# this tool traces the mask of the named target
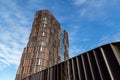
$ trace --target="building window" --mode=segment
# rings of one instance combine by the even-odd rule
[[[41,71],[42,69],[42,67],[40,66],[38,66],[38,71]]]
[[[36,45],[36,42],[31,42],[33,47],[34,46]]]
[[[47,24],[47,18],[45,17],[43,17],[43,23],[46,24]]]
[[[41,45],[42,46],[46,46],[46,42],[43,42],[42,40]]]
[[[46,17],[42,17],[44,18],[42,19],[46,21],[48,19]]]
[[[47,21],[43,21],[44,24],[47,24]]]
[[[43,51],[43,46],[41,46],[40,51]]]
[[[46,46],[46,42],[44,41],[39,41],[37,45],[42,47],[45,46]]]
[[[45,20],[47,20],[46,16],[44,19]]]
[[[41,59],[38,59],[38,65],[41,65]]]
[[[42,58],[44,57],[44,53],[42,52],[39,53],[39,58],[43,59]]]
[[[46,24],[44,24],[43,27],[46,27]]]
[[[43,31],[42,36],[45,36],[45,32],[44,33]]]

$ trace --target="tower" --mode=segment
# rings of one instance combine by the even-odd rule
[[[42,11],[37,11],[36,13],[32,27],[32,28],[29,39],[27,46],[27,47],[24,48],[20,63],[16,76],[16,80],[20,80],[25,77],[32,74],[40,71],[56,64],[68,59],[69,58],[68,51],[69,44],[68,39],[68,33],[64,30],[61,28],[60,24],[48,10],[40,10]]]

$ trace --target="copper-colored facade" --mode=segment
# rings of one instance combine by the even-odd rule
[[[113,43],[105,44],[105,45],[98,47],[85,53],[72,58],[67,60],[63,62],[46,69],[34,74],[27,77],[22,80],[120,80],[120,42],[115,42]]]
[[[17,72],[16,79],[17,80],[21,80],[21,79],[34,73],[38,72],[42,70],[50,67],[63,61],[68,59],[69,58],[68,51],[69,44],[68,41],[68,33],[64,30],[61,27],[59,23],[54,17],[48,10],[43,10],[36,12],[36,13],[32,27],[31,33],[29,39],[29,43],[28,41],[27,47],[25,47],[22,55],[19,67]]]

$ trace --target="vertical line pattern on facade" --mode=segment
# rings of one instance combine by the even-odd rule
[[[120,66],[120,58],[118,54],[119,53],[115,48],[113,45],[114,44],[110,44],[111,47],[117,60]]]
[[[62,71],[63,73],[62,68],[62,63],[60,66],[60,80],[64,79],[63,78],[63,77],[62,74],[63,76]]]
[[[84,59],[82,54],[81,56],[82,62],[83,63],[83,67],[85,75],[85,80],[89,80],[88,79],[86,71]]]
[[[87,56],[90,67],[90,69],[92,76],[93,80],[95,80],[93,72],[92,66],[89,54],[91,53],[87,53]]]
[[[120,68],[117,58],[115,56],[115,52],[111,46],[112,45],[105,45],[100,47],[99,47],[85,53],[81,55],[79,55],[63,62],[44,70],[43,70],[39,72],[29,76],[27,78],[21,79],[24,80],[119,80],[120,78]],[[114,50],[116,50],[115,48]]]
[[[68,73],[68,80],[72,80],[70,78],[70,71],[69,60],[67,61]]]
[[[72,64],[73,76],[73,80],[76,80],[74,67],[73,58],[72,60]]]
[[[74,80],[78,80],[79,78],[78,71],[76,58],[74,58],[72,59],[73,69],[73,76]]]
[[[50,70],[50,80],[53,80],[53,67],[51,67]]]
[[[99,72],[96,60],[95,59],[94,52],[92,51],[91,50],[88,54],[89,56],[92,68],[92,70],[94,77],[95,80],[101,80],[100,72]],[[96,75],[97,75],[97,76],[96,77]]]
[[[107,60],[104,52],[101,46],[100,49],[101,51],[105,62],[110,75],[111,79],[114,80],[114,77],[113,76],[110,68]]]
[[[96,55],[95,50],[93,50],[93,55],[94,53],[95,60],[97,64],[98,69],[100,74],[101,79],[104,80],[103,77],[100,67],[97,56]]]
[[[79,80],[83,80],[81,78],[80,68],[79,64],[78,57],[76,57],[77,66],[78,72]]]
[[[57,65],[57,74],[56,77],[57,75],[57,80],[59,80],[59,65]]]

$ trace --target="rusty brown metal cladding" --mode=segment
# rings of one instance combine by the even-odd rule
[[[27,46],[27,47],[24,48],[20,63],[17,73],[16,78],[15,80],[21,80],[23,78],[32,74],[40,71],[47,68],[59,63],[65,60],[69,59],[68,50],[69,45],[68,42],[68,33],[64,30],[62,28],[59,23],[54,17],[48,10],[40,10],[42,11],[37,11],[36,13],[32,27],[32,28],[29,39]],[[42,72],[45,74],[46,74],[46,72]],[[62,51],[64,49],[64,52]],[[62,50],[60,49],[62,48]],[[62,46],[61,45],[62,43]]]
[[[23,79],[24,80],[120,80],[120,42],[113,42],[115,43],[110,43],[96,48],[85,53],[70,59],[56,65],[44,70],[34,74],[28,77]]]

